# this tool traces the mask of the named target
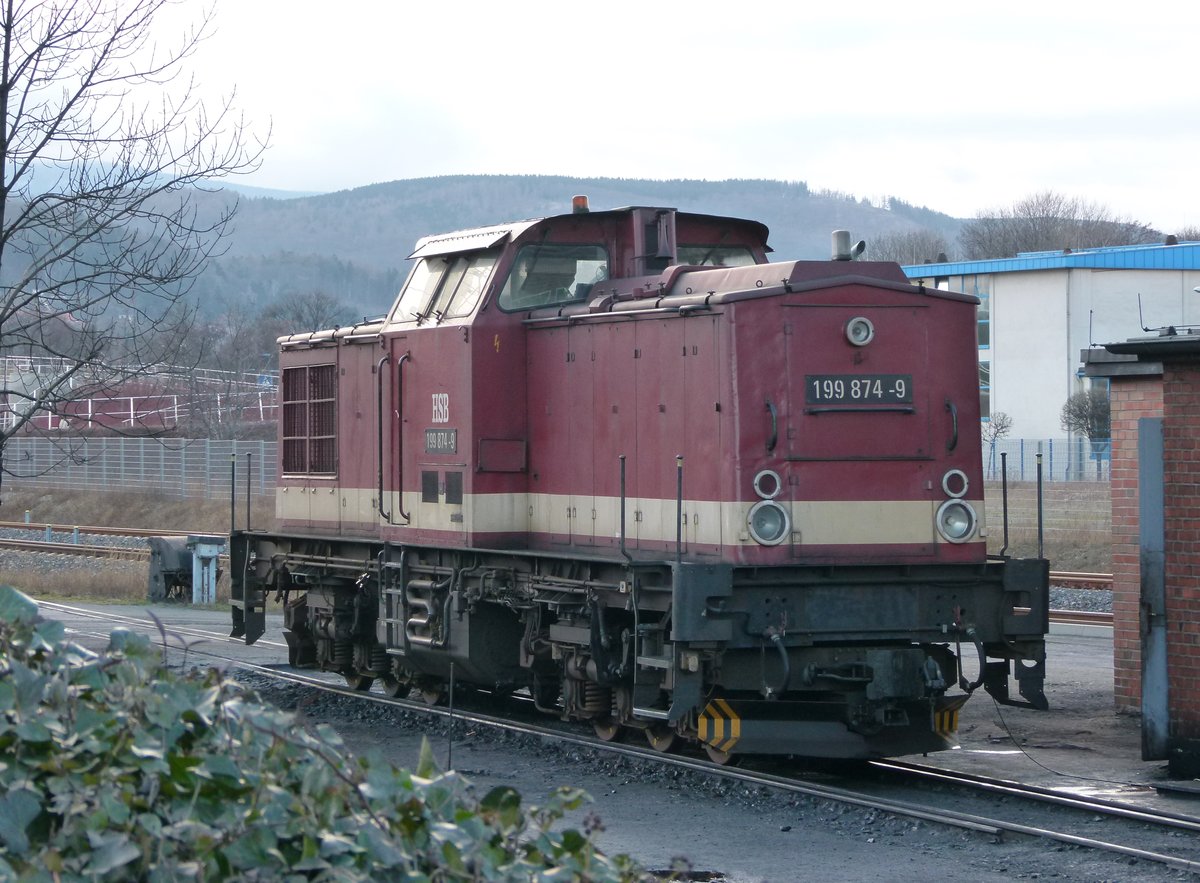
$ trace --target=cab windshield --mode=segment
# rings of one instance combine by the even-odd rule
[[[434,256],[421,259],[414,268],[398,298],[390,318],[391,322],[430,321],[439,322],[449,318],[460,318],[470,315],[479,303],[497,258],[497,251],[492,251]]]

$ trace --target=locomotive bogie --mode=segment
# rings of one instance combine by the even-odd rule
[[[766,229],[754,222],[634,207],[484,228],[421,240],[415,267],[386,321],[281,339],[282,413],[276,533],[240,533],[232,543],[236,632],[257,638],[270,592],[286,598],[285,631],[292,661],[339,671],[356,687],[380,678],[390,693],[414,686],[430,701],[452,680],[500,691],[527,690],[542,710],[590,723],[602,737],[637,728],[660,750],[681,738],[704,745],[714,758],[759,752],[854,757],[933,750],[951,745],[962,685],[1005,699],[1011,672],[1029,703],[1042,706],[1047,562],[989,559],[986,550],[973,297],[912,287],[893,263],[766,262]]]

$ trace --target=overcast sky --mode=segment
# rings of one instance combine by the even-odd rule
[[[965,218],[1047,188],[1105,205],[1115,213],[1164,229],[1200,224],[1200,3],[1024,2],[732,2],[637,0],[412,3],[399,0],[218,0],[214,33],[193,62],[205,89],[237,92],[237,102],[261,131],[271,126],[271,147],[259,172],[241,183],[295,190],[339,190],[390,180],[451,174],[546,174],[650,178],[764,178],[797,181],[873,199],[888,195]]]

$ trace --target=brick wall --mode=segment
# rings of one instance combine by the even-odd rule
[[[1165,364],[1163,373],[1166,595],[1170,736],[1172,740],[1200,740],[1200,364],[1179,362]]]
[[[1117,710],[1135,712],[1141,709],[1140,671],[1141,651],[1139,623],[1140,575],[1139,567],[1138,480],[1137,435],[1139,418],[1163,416],[1163,382],[1160,376],[1129,376],[1111,378],[1112,438],[1112,468],[1111,477],[1114,644],[1114,697]]]

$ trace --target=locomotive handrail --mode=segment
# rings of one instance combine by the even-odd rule
[[[399,434],[399,448],[396,474],[397,478],[398,499],[397,506],[400,515],[406,524],[411,522],[411,516],[403,509],[403,470],[404,440],[403,426]],[[397,417],[401,420],[403,412],[403,367],[406,362],[411,361],[411,352],[407,351],[397,360]]]
[[[778,414],[775,405],[768,399],[765,404],[766,410],[770,413],[771,421],[771,431],[766,443],[766,448],[768,453],[773,452],[777,444],[778,430]]]
[[[880,413],[884,412],[915,413],[915,407],[910,405],[871,405],[869,406],[842,406],[808,407],[804,409],[806,414],[839,413]]]
[[[383,366],[391,360],[390,352],[379,359],[376,366],[377,408],[377,507],[378,513],[388,525],[392,523],[391,513],[384,510],[384,427],[385,423],[383,401]]]
[[[959,433],[958,428],[958,418],[956,405],[948,398],[945,401],[945,407],[950,412],[952,420],[952,435],[950,440],[947,444],[947,452],[954,451],[957,445]]]

